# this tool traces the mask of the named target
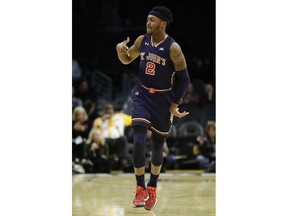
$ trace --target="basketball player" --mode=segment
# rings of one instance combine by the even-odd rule
[[[138,37],[130,48],[126,45],[130,40],[128,36],[126,40],[117,44],[116,49],[119,60],[124,64],[129,64],[140,55],[139,72],[139,81],[134,90],[132,98],[133,103],[132,112],[132,123],[134,134],[133,163],[136,180],[136,188],[135,197],[132,204],[133,207],[143,207],[148,210],[153,209],[157,203],[156,193],[157,183],[163,160],[163,144],[169,133],[171,127],[173,116],[181,118],[189,114],[187,111],[179,112],[178,106],[186,91],[190,80],[186,64],[186,60],[178,43],[166,33],[166,29],[172,20],[172,13],[166,6],[155,6],[149,13],[147,17],[146,29],[147,33]],[[146,189],[145,182],[145,145],[147,129],[152,130],[152,140],[151,149],[152,153],[150,178]]]

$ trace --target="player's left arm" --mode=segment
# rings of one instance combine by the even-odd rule
[[[188,86],[190,82],[190,78],[188,72],[185,57],[178,43],[174,42],[171,46],[170,51],[170,57],[173,63],[175,72],[175,77],[173,86],[174,98],[174,99],[170,106],[170,110],[171,114],[180,118],[181,118],[189,114],[190,113],[185,111],[181,113],[180,114],[178,107],[179,104],[187,90]]]
[[[187,66],[185,58],[181,48],[178,43],[175,42],[171,45],[170,50],[170,57],[174,65],[174,69],[176,72],[179,71],[186,69],[187,69]]]

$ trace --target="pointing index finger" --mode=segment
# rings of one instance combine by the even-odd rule
[[[130,42],[130,38],[128,36],[127,38],[124,42],[125,45]]]

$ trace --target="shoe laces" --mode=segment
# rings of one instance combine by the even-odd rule
[[[135,194],[137,195],[135,195],[137,199],[139,198],[143,198],[141,196],[145,195],[144,194],[144,189],[142,187],[138,186],[136,188]]]
[[[155,189],[150,187],[148,188],[149,200],[150,198],[154,200],[156,196],[156,187]]]

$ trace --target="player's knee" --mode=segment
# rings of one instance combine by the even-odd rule
[[[151,138],[153,142],[158,144],[163,145],[167,137],[168,136],[163,136],[158,134],[154,132],[153,131],[152,136]]]
[[[147,128],[146,128],[143,126],[134,126],[133,129],[134,133],[133,138],[134,136],[134,145],[145,145],[146,141],[147,132]]]
[[[151,149],[152,153],[151,162],[156,166],[160,166],[163,162],[163,145],[165,141],[166,137],[167,136],[162,136],[156,133],[152,133],[152,138],[151,136],[152,142]]]
[[[159,148],[161,149],[156,151],[155,150],[153,151],[152,149],[152,152],[151,161],[153,165],[158,166],[162,165],[163,161],[163,148]]]
[[[140,125],[136,125],[132,127],[133,129],[133,131],[134,135],[139,133],[143,133],[147,134],[147,127],[143,125],[144,126]]]

